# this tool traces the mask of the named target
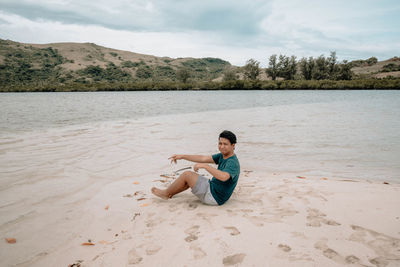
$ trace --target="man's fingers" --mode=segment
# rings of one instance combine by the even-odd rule
[[[168,158],[169,159],[171,160],[171,163],[175,163],[176,165],[177,161],[177,155],[174,155]]]

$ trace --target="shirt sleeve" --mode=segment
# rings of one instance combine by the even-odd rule
[[[218,164],[220,159],[221,153],[217,153],[217,154],[212,155],[212,158],[216,165],[217,164]]]
[[[234,162],[236,161],[229,160],[228,161],[225,166],[225,167],[222,171],[226,172],[230,174],[230,178],[233,178],[231,179],[236,180],[238,178],[238,174],[239,170],[238,165]]]

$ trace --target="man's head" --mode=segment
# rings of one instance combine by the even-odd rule
[[[236,141],[237,142],[235,134],[229,131],[226,130],[221,133],[220,132],[218,146],[220,152],[225,156],[232,156],[235,148]]]

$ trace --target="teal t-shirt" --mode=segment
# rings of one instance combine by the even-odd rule
[[[227,181],[223,181],[219,180],[214,177],[210,180],[210,190],[212,195],[219,205],[223,204],[229,199],[233,192],[237,184],[240,172],[240,167],[239,162],[235,154],[227,159],[224,159],[222,154],[220,153],[212,155],[213,160],[218,166],[218,170],[230,173],[230,177]]]

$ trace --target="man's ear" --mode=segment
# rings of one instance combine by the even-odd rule
[[[235,144],[231,145],[233,146],[233,150],[235,150]]]

